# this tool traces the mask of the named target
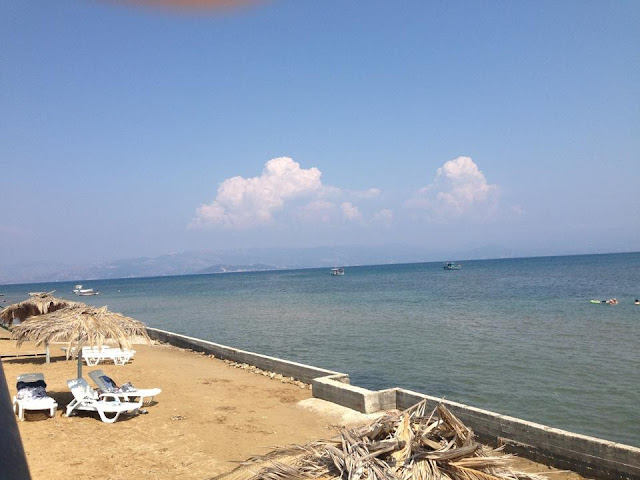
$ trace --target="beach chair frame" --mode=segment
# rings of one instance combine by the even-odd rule
[[[69,418],[76,411],[84,411],[97,412],[101,420],[105,423],[113,423],[117,420],[121,413],[127,412],[136,413],[138,409],[142,406],[142,402],[121,402],[117,395],[107,393],[99,394],[87,384],[86,380],[79,378],[66,381],[75,398],[67,405],[66,414]],[[114,414],[111,418],[106,414]]]
[[[25,410],[34,411],[49,410],[49,417],[53,418],[58,405],[53,398],[48,396],[44,398],[32,399],[18,399],[16,394],[13,398],[13,409],[20,421],[24,421]],[[41,373],[20,374],[17,378],[17,382],[35,382],[40,380],[44,381],[44,375]]]
[[[138,398],[143,404],[147,404],[151,402],[155,396],[162,392],[161,388],[140,389],[136,388],[125,392],[115,389],[101,377],[107,376],[101,369],[90,371],[88,374],[101,391],[107,393],[116,395],[125,401],[129,401],[132,399]]]
[[[100,361],[109,360],[113,361],[114,364],[119,365],[124,365],[129,362],[135,353],[135,350],[115,348],[114,347],[102,346],[101,348],[97,347],[82,347],[82,357],[88,366],[94,366],[99,365]]]

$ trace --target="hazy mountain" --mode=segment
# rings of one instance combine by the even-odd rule
[[[278,267],[271,265],[262,264],[242,265],[225,265],[219,264],[207,268],[195,273],[201,274],[222,273],[239,272],[262,271],[278,270],[283,267]]]
[[[210,251],[183,252],[153,257],[146,257],[123,259],[103,263],[76,265],[42,262],[34,262],[0,266],[0,283],[28,283],[50,281],[74,281],[98,279],[159,276],[204,273],[222,273],[232,271],[248,271],[384,264],[453,260],[457,261],[478,258],[504,258],[518,256],[514,252],[502,247],[486,247],[468,251],[456,251],[440,252],[400,244],[375,247],[352,246],[336,247],[292,248],[262,248]]]

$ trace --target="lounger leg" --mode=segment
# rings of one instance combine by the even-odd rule
[[[24,419],[24,413],[19,401],[14,396],[13,401],[13,409],[14,411],[18,416],[19,421]]]
[[[98,413],[102,421],[106,423],[114,423],[118,418],[121,412],[116,412],[115,416],[111,419],[107,417],[103,410],[99,409],[98,408]]]
[[[75,399],[74,399],[67,405],[66,414],[67,417],[70,417],[75,407],[78,405],[78,401]]]
[[[50,409],[50,415],[49,415],[52,419],[55,415],[55,407],[52,406]]]

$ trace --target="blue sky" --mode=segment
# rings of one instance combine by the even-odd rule
[[[376,245],[403,243],[441,250],[501,245],[519,252],[574,253],[640,250],[640,3],[635,1],[441,2],[409,1],[271,1],[231,10],[180,11],[96,1],[64,0],[53,2],[25,0],[0,2],[0,110],[0,178],[0,263],[46,259],[64,262],[98,261],[189,250],[263,246]]]

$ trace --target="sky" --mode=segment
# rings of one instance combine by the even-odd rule
[[[182,9],[94,0],[0,1],[0,264],[42,259],[59,262],[103,261],[184,251],[238,248],[405,244],[440,250],[501,246],[525,253],[590,253],[640,250],[640,1],[417,1],[272,0],[223,9]]]

